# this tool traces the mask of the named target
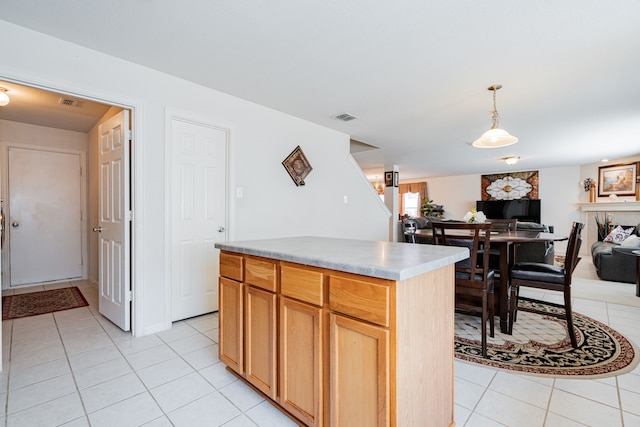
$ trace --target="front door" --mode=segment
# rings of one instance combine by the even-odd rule
[[[172,179],[171,186],[171,251],[169,264],[172,294],[172,321],[178,320],[218,310],[218,291],[217,282],[219,270],[219,251],[214,248],[215,243],[226,240],[226,155],[228,130],[196,124],[174,119],[172,123],[171,160]]]
[[[9,217],[6,221],[10,252],[10,286],[78,279],[82,278],[82,253],[81,158],[80,154],[13,147],[8,147],[8,175]]]
[[[129,111],[124,110],[99,126],[99,227],[93,229],[99,234],[99,312],[125,331],[130,331],[131,303],[130,272],[130,249],[131,217],[129,177],[130,136],[129,127]]]

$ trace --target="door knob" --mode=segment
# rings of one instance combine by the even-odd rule
[[[221,233],[225,231],[225,227],[221,226],[219,227],[218,228],[218,232],[222,232]]]
[[[95,232],[102,232],[102,227],[94,227],[92,230]]]
[[[20,225],[19,224],[18,222],[12,222],[12,227],[16,228]]]

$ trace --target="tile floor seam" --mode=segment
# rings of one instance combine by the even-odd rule
[[[86,419],[89,422],[88,412],[77,381],[74,370],[69,359],[69,355],[66,347],[64,341],[60,335],[60,331],[56,317],[54,314],[53,319],[56,326],[56,330],[57,330],[61,340],[64,352],[65,358],[67,359],[67,363],[69,367],[76,391],[79,400]]]
[[[553,378],[551,383],[549,396],[547,400],[547,404],[545,410],[545,415],[544,417],[542,427],[546,426],[548,417],[550,412],[552,398],[554,393],[555,387],[556,378]]]
[[[103,324],[98,321],[99,324],[106,334],[118,353],[122,356],[125,362],[130,368],[132,372],[140,382],[144,388],[145,391],[128,397],[117,402],[113,402],[113,403],[90,413],[94,413],[100,410],[107,408],[123,401],[142,394],[145,393],[152,399],[165,418],[168,418],[167,414],[151,392],[151,391],[143,380],[139,375],[137,371],[131,364],[127,357],[116,343],[113,337],[108,332]],[[89,414],[84,406],[84,402],[80,394],[81,401],[83,402],[83,407],[85,410],[85,414],[91,425]],[[98,319],[95,312],[93,314],[96,319]],[[128,334],[132,334],[130,330]],[[102,316],[99,313],[97,315]],[[131,354],[138,353],[135,352]]]

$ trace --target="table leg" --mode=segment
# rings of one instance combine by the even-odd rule
[[[509,242],[501,242],[496,244],[499,246],[500,256],[499,254],[500,265],[499,269],[500,275],[500,286],[498,294],[500,325],[501,333],[508,333],[508,320],[509,298]]]
[[[640,298],[640,255],[639,255],[637,256],[636,257],[636,296]]]

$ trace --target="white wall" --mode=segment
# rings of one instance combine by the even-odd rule
[[[579,201],[581,187],[578,183],[580,179],[580,166],[572,167],[538,169],[539,175],[539,196],[541,200],[541,223],[554,226],[555,232],[561,234],[568,234],[573,221],[580,221],[580,212],[577,206]],[[470,209],[475,208],[476,202],[481,196],[481,174],[474,174],[448,177],[428,178],[427,181],[429,196],[435,203],[444,205],[446,218],[461,219]],[[528,169],[519,169],[508,172],[526,171]],[[496,172],[486,172],[491,175]]]
[[[179,79],[5,22],[0,20],[0,40],[11,40],[3,50],[0,78],[96,99],[117,105],[133,107],[134,111],[134,235],[137,239],[134,251],[139,259],[134,267],[136,294],[134,325],[138,336],[170,327],[164,308],[167,283],[162,266],[167,254],[165,190],[165,120],[173,113],[231,129],[229,192],[232,197],[239,185],[245,190],[243,199],[230,198],[228,231],[232,240],[298,235],[336,236],[378,240],[387,240],[388,216],[364,177],[349,155],[349,136]],[[280,163],[297,145],[301,146],[313,168],[305,187],[296,187]],[[342,201],[346,194],[348,203]]]
[[[76,132],[42,126],[33,125],[0,119],[0,141],[34,145],[39,146],[55,147],[61,149],[87,152],[88,134],[80,132]]]

